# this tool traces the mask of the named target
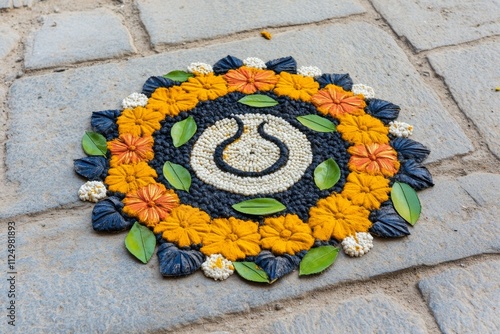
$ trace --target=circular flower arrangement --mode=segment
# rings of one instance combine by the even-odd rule
[[[409,234],[408,223],[414,225],[420,214],[420,203],[415,191],[433,186],[431,175],[421,164],[430,151],[419,143],[407,138],[413,130],[409,124],[395,121],[401,109],[392,103],[375,98],[374,88],[361,84],[354,85],[348,74],[324,74],[315,66],[298,67],[292,56],[266,62],[254,57],[243,60],[228,55],[213,65],[192,62],[187,71],[172,71],[164,76],[150,77],[144,85],[142,93],[134,93],[122,100],[123,110],[107,110],[92,113],[91,123],[95,132],[87,131],[81,143],[88,157],[75,160],[75,171],[90,180],[79,192],[81,200],[97,201],[92,214],[93,229],[102,232],[114,232],[130,229],[125,241],[127,249],[144,263],[148,262],[157,246],[161,273],[165,276],[188,275],[201,268],[207,276],[217,280],[226,279],[235,271],[246,280],[270,283],[296,269],[301,276],[322,272],[333,263],[340,249],[350,256],[357,257],[364,255],[373,247],[373,237],[401,237]]]

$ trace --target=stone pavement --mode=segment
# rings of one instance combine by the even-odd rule
[[[0,299],[3,311],[0,322],[0,333],[161,333],[165,332],[292,333],[352,332],[409,333],[500,333],[500,278],[500,212],[499,131],[500,74],[496,60],[500,50],[500,1],[482,0],[469,4],[459,0],[436,1],[392,0],[291,1],[229,1],[91,0],[74,4],[59,0],[38,1],[0,1],[0,103],[3,107],[0,116],[0,245],[4,245]],[[90,128],[91,111],[118,108],[122,98],[139,89],[147,77],[182,68],[194,61],[212,63],[229,54],[242,58],[252,56],[267,60],[292,55],[300,65],[314,65],[326,72],[349,73],[355,82],[374,86],[378,97],[402,106],[400,119],[416,126],[413,138],[433,150],[426,163],[434,177],[435,187],[419,193],[424,210],[410,236],[396,241],[375,239],[375,248],[363,258],[351,259],[341,254],[334,266],[321,275],[307,280],[291,274],[268,287],[248,284],[234,276],[222,283],[209,280],[200,273],[174,280],[161,278],[156,256],[144,267],[132,259],[123,246],[124,234],[101,235],[94,232],[89,222],[92,206],[78,201],[77,190],[84,181],[72,171],[73,159],[85,156],[80,146],[81,135]],[[16,328],[7,324],[7,222],[16,223]],[[262,28],[273,33],[272,41],[259,37]]]

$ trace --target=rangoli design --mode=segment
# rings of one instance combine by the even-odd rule
[[[76,172],[89,180],[79,190],[80,199],[96,202],[92,215],[92,227],[99,232],[116,232],[131,229],[125,240],[126,248],[144,263],[148,262],[156,247],[162,276],[184,276],[201,269],[207,276],[217,280],[226,279],[235,271],[246,280],[271,283],[298,268],[300,275],[319,274],[332,264],[341,248],[348,256],[358,257],[366,254],[373,246],[373,237],[402,237],[410,234],[408,226],[416,223],[421,210],[416,191],[433,185],[431,175],[421,164],[430,151],[421,144],[408,138],[414,129],[407,123],[395,121],[401,109],[395,104],[375,98],[373,87],[354,83],[348,74],[324,74],[315,66],[298,67],[292,56],[265,62],[257,58],[240,59],[228,55],[213,65],[193,63],[184,71],[173,71],[163,76],[150,77],[144,84],[142,93],[133,93],[122,101],[123,109],[93,112],[91,119],[92,131],[87,132],[81,142],[87,157],[74,161]]]

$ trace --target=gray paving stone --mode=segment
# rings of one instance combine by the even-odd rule
[[[121,56],[135,52],[130,35],[118,16],[106,9],[98,9],[90,11],[69,12],[44,16],[43,26],[37,31],[32,33],[28,38],[25,56],[25,67],[31,69],[58,66],[76,62],[110,58]]]
[[[0,0],[0,9],[7,9],[23,7],[23,6],[32,7],[33,4],[39,0]]]
[[[493,216],[488,209],[477,205],[454,179],[436,178],[436,187],[419,193],[423,208],[423,212],[419,222],[411,229],[412,235],[399,240],[375,239],[373,250],[364,257],[353,259],[340,254],[335,264],[321,275],[302,279],[295,272],[266,287],[249,284],[234,276],[221,283],[206,278],[199,272],[183,279],[163,279],[160,275],[156,256],[145,266],[128,255],[124,247],[125,233],[102,235],[93,231],[90,222],[91,209],[89,204],[69,210],[53,211],[35,218],[24,216],[16,218],[17,234],[16,248],[20,257],[18,263],[19,295],[17,300],[20,332],[25,333],[51,332],[56,333],[122,332],[127,333],[164,331],[205,318],[213,318],[224,314],[248,311],[253,308],[304,295],[314,290],[327,288],[343,282],[368,279],[375,276],[421,265],[432,265],[487,252],[500,252],[498,216]],[[6,245],[7,233],[0,233],[0,244]],[[0,280],[0,291],[5,291],[6,280]],[[357,301],[343,313],[347,319],[347,311],[361,303]],[[5,324],[0,321],[0,332]]]
[[[5,9],[12,8],[12,0],[0,0],[0,9]]]
[[[272,41],[257,38],[196,49],[184,50],[138,59],[134,59],[118,64],[109,64],[32,77],[26,77],[16,81],[11,87],[9,101],[10,109],[9,140],[7,144],[7,178],[17,186],[18,199],[13,203],[0,203],[0,218],[22,213],[39,211],[77,201],[77,191],[83,180],[77,177],[72,170],[72,160],[84,156],[80,146],[80,140],[85,130],[89,129],[91,111],[118,108],[121,100],[132,92],[140,90],[148,76],[162,74],[174,69],[184,68],[192,62],[201,61],[211,64],[230,53],[241,58],[255,56],[267,60],[289,55],[294,55],[300,65],[317,65],[326,72],[342,73],[349,72],[355,81],[374,86],[379,97],[398,104],[403,108],[400,119],[412,123],[416,127],[414,138],[430,147],[432,151],[428,161],[434,161],[465,153],[472,149],[471,143],[457,124],[453,122],[434,92],[422,82],[419,75],[393,40],[384,32],[367,23],[336,24],[276,35]]]
[[[424,322],[419,316],[390,298],[382,294],[375,294],[367,296],[351,298],[335,306],[327,307],[319,309],[314,309],[306,313],[297,315],[292,318],[289,316],[285,319],[281,319],[272,323],[265,332],[279,334],[294,334],[327,333],[337,334],[346,333],[416,333],[423,334],[427,333]]]
[[[432,53],[428,56],[431,64],[438,74],[442,76],[462,111],[475,123],[489,148],[496,157],[500,159],[500,115],[498,109],[500,92],[495,92],[495,87],[499,86],[500,76],[496,60],[500,51],[500,43],[483,43],[476,46],[457,50]]]
[[[462,177],[458,179],[462,188],[471,196],[478,205],[486,207],[489,207],[500,215],[500,207],[498,206],[498,202],[500,191],[500,175],[488,173],[475,173]],[[489,186],[485,188],[484,184],[489,184]]]
[[[440,328],[443,333],[500,333],[500,320],[498,313],[500,306],[500,264],[500,260],[488,260],[482,263],[463,268],[449,269],[438,274],[421,280],[418,286],[432,311]]]
[[[388,22],[398,35],[406,37],[418,52],[442,46],[457,44],[474,40],[484,37],[500,34],[500,1],[485,0],[467,1],[457,0],[435,1],[395,0],[373,0],[372,2],[376,9]]]
[[[180,3],[175,0],[138,0],[137,5],[139,9],[141,19],[149,34],[153,45],[177,43],[223,36],[237,32],[260,28],[290,25],[321,21],[325,19],[343,17],[366,12],[357,0],[338,0],[333,2],[328,0],[310,1],[297,1],[289,0],[276,2],[276,1],[255,0],[250,3],[243,0],[228,1],[224,0],[210,1],[196,0]]]
[[[16,46],[20,39],[20,37],[18,33],[7,25],[4,24],[0,24],[0,59],[1,59],[8,55],[13,49]],[[1,5],[0,8],[2,8]]]

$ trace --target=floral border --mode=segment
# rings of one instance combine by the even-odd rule
[[[336,254],[329,245],[337,246],[340,241],[345,253],[351,256],[361,256],[373,248],[372,235],[383,237],[400,237],[410,234],[406,223],[415,224],[414,218],[401,213],[405,210],[416,216],[412,206],[407,203],[400,204],[393,186],[396,182],[401,191],[420,190],[433,185],[430,173],[421,163],[430,152],[423,145],[407,138],[413,130],[409,124],[395,121],[401,108],[389,102],[376,99],[372,87],[360,84],[354,85],[348,74],[323,74],[316,66],[298,67],[292,56],[265,62],[257,58],[240,59],[228,55],[213,66],[202,63],[192,63],[186,71],[174,71],[162,77],[150,77],[144,85],[142,94],[134,93],[122,101],[123,110],[109,110],[93,113],[91,123],[96,132],[86,134],[87,142],[94,150],[84,148],[89,157],[75,160],[75,172],[91,180],[79,190],[81,199],[97,202],[92,214],[93,228],[97,231],[115,232],[128,229],[137,221],[156,234],[161,273],[165,276],[183,276],[202,268],[206,275],[215,279],[226,279],[234,269],[244,278],[255,281],[257,277],[264,277],[262,281],[271,282],[301,266],[300,274],[316,273],[325,269],[314,253],[335,259]],[[267,92],[312,104],[317,109],[317,115],[336,120],[336,129],[349,144],[349,174],[342,191],[321,199],[310,210],[309,219],[306,223],[294,214],[263,216],[263,223],[231,217],[212,217],[198,208],[180,202],[177,192],[187,190],[167,183],[168,188],[158,180],[158,173],[147,163],[154,158],[154,133],[162,128],[162,123],[182,113],[187,113],[201,103],[217,99],[236,91],[252,97]],[[314,270],[301,270],[304,263]]]

